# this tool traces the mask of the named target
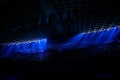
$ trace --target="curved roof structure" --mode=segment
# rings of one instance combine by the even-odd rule
[[[73,35],[79,33],[87,32],[96,30],[105,29],[110,27],[119,26],[120,24],[120,19],[119,10],[120,12],[119,6],[119,2],[98,0],[22,0],[24,1],[18,0],[2,0],[1,3],[0,9],[1,11],[0,16],[1,14],[0,22],[1,20],[0,25],[1,29],[0,30],[0,34],[1,42],[9,42],[15,40],[15,41],[19,41],[29,39],[36,39],[42,37],[48,37],[52,38],[59,35],[59,36],[64,34],[65,35]]]

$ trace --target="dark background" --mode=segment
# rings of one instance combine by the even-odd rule
[[[5,43],[10,43],[10,42],[26,40],[31,39],[37,39],[42,37],[46,37],[52,41],[58,41],[55,43],[60,43],[79,33],[86,32],[90,31],[89,30],[93,31],[97,24],[97,29],[100,29],[103,25],[105,29],[111,26],[119,26],[120,22],[120,4],[118,0],[111,0],[113,1],[107,0],[0,0],[0,44]],[[109,43],[110,47],[111,48],[104,50],[102,48],[99,52],[94,49],[100,45],[94,46],[92,46],[88,48],[74,49],[66,51],[59,52],[58,50],[51,50],[47,51],[52,55],[49,56],[47,60],[41,61],[24,62],[24,61],[17,59],[19,60],[14,60],[14,58],[9,58],[1,60],[0,61],[0,69],[1,79],[5,80],[7,79],[18,80],[24,79],[39,78],[39,79],[44,78],[53,77],[55,76],[60,77],[63,75],[69,77],[73,77],[74,74],[78,74],[80,76],[85,76],[102,77],[106,77],[119,76],[119,54],[120,52],[119,47],[120,43],[116,41],[112,43]],[[65,13],[63,12],[66,12],[67,18],[61,14]],[[40,18],[41,19],[41,23],[39,25],[39,23]],[[115,38],[119,39],[119,35]],[[26,59],[27,61],[30,57],[27,57]],[[47,22],[47,16],[49,16],[48,20]],[[117,73],[114,76],[113,73]],[[33,59],[35,57],[33,56],[32,56]],[[1,44],[1,48],[3,47]],[[70,15],[72,14],[73,16]]]
[[[0,5],[0,28],[1,26],[0,33],[0,42],[3,43],[8,43],[16,41],[20,41],[30,39],[36,39],[42,37],[52,38],[56,40],[56,39],[60,39],[63,37],[58,37],[58,35],[70,35],[70,36],[74,34],[75,35],[82,32],[86,32],[95,30],[96,25],[98,31],[103,25],[105,29],[106,28],[114,26],[119,26],[120,16],[119,1],[115,0],[114,1],[102,0],[57,0],[49,0],[51,1],[46,0],[42,1],[43,0],[34,0],[36,1],[30,0],[10,0],[12,1],[6,0],[1,0]],[[57,36],[58,38],[54,37]],[[38,21],[42,20],[41,21],[41,22]]]

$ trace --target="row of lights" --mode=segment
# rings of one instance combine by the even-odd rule
[[[47,41],[47,39],[42,39],[40,40],[34,40],[24,41],[20,42],[8,43],[2,44],[5,45],[9,45],[7,46],[12,45],[16,45],[20,44],[31,43],[36,42],[34,43],[42,41]],[[120,28],[120,26],[116,27],[110,27],[107,29],[103,29],[92,31],[81,33],[84,34],[96,32],[107,31],[108,31],[115,28]]]
[[[92,31],[81,33],[83,34],[96,32],[107,31],[108,31],[115,28],[120,28],[120,26],[116,27],[110,27],[107,29],[103,29]]]
[[[22,44],[31,43],[38,43],[36,42],[41,43],[39,42],[43,41],[47,42],[47,39],[41,39],[39,40],[34,40],[24,41],[20,42],[8,43],[2,44],[5,45],[9,45],[7,46],[14,45]]]

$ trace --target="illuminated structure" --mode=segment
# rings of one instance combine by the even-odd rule
[[[92,45],[103,44],[108,43],[114,41],[116,36],[120,33],[120,31],[119,27],[112,27],[108,29],[98,30],[100,31],[94,31],[85,33],[81,33],[71,39],[64,43],[64,44],[60,49],[60,50],[64,49],[75,48],[83,48],[88,47]]]
[[[47,39],[41,39],[39,40],[27,41],[15,43],[5,44],[3,49],[2,50],[4,54],[3,57],[4,58],[8,57],[10,54],[19,52],[28,54],[31,53],[40,53],[44,52],[47,48],[48,43],[47,45]]]
[[[94,45],[105,44],[111,42],[113,42],[118,34],[120,33],[120,31],[119,27],[111,27],[111,28],[99,30],[97,31],[88,32],[84,33],[81,33],[72,38],[67,41],[62,43],[62,45],[58,46],[60,45],[55,44],[60,52],[62,50],[77,48],[75,49],[80,48],[84,48]],[[30,54],[28,53],[32,54],[34,53],[43,54],[44,52],[45,51],[49,49],[54,49],[54,46],[52,46],[53,43],[49,45],[52,47],[48,48],[49,44],[48,46],[48,40],[46,39],[41,39],[39,40],[27,41],[14,43],[4,44],[4,47],[2,48],[3,58],[5,58],[14,53],[19,53],[23,54],[21,53]]]

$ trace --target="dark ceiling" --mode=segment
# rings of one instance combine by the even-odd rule
[[[0,0],[0,28],[1,26],[0,33],[0,39],[1,43],[6,42],[14,41],[18,41],[30,39],[35,39],[43,37],[51,37],[55,36],[62,37],[59,35],[66,35],[71,34],[69,35],[96,30],[103,28],[111,27],[120,25],[120,10],[119,5],[120,5],[119,1],[101,0]]]

